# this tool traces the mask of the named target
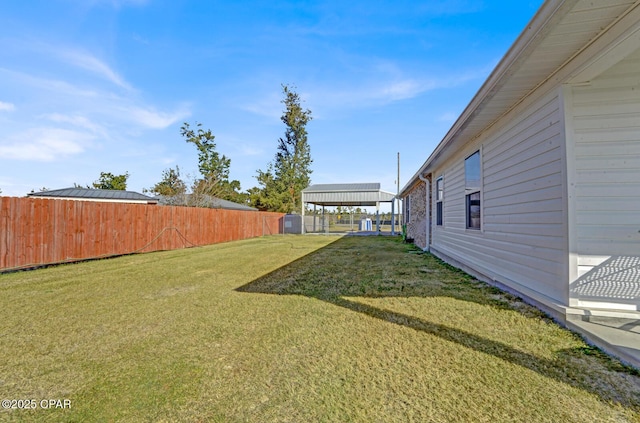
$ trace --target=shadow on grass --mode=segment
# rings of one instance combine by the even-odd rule
[[[501,309],[517,310],[527,316],[551,320],[541,312],[520,302],[514,297],[479,281],[462,272],[443,263],[433,256],[422,252],[393,238],[376,237],[372,238],[346,237],[236,289],[237,292],[283,295],[302,295],[313,298],[396,325],[407,327],[498,358],[583,390],[597,394],[603,401],[613,401],[640,413],[640,397],[621,394],[622,388],[598,381],[598,373],[585,372],[586,365],[577,363],[576,358],[596,359],[605,368],[638,376],[638,372],[611,359],[597,349],[587,346],[572,349],[557,351],[554,360],[542,358],[517,348],[459,329],[413,316],[353,301],[346,297],[367,297],[372,298],[395,297],[449,297]]]

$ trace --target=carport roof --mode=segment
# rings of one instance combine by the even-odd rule
[[[382,202],[392,202],[395,198],[395,194],[380,190],[380,183],[349,183],[345,184],[318,184],[312,185],[302,191],[303,203],[307,203],[326,206],[375,206]]]

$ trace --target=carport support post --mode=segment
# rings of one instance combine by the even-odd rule
[[[353,207],[350,207],[350,218],[351,232],[353,232],[353,222],[354,224],[353,217]]]
[[[395,213],[394,209],[395,203],[395,197],[394,199],[391,203],[391,234],[392,236],[395,235]]]
[[[323,203],[322,208],[322,222],[323,230],[324,232],[328,232],[328,225],[326,224],[325,215],[325,207]]]
[[[304,192],[302,192],[301,195],[301,234],[304,234],[305,232],[305,209]]]
[[[377,233],[380,234],[380,216],[379,212],[380,204],[379,202],[376,202],[376,223]]]

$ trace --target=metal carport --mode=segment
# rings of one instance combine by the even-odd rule
[[[318,184],[312,185],[302,191],[302,221],[304,222],[306,204],[311,204],[325,206],[376,206],[376,231],[380,233],[380,222],[379,211],[380,203],[385,202],[391,202],[392,224],[392,234],[395,235],[395,194],[380,190],[380,183],[349,183],[345,184]],[[305,231],[303,223],[302,228],[302,234]]]

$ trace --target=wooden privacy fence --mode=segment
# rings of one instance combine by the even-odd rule
[[[184,248],[281,233],[282,229],[283,214],[279,213],[123,203],[6,197],[0,197],[0,271],[33,267],[41,265],[135,253]]]

